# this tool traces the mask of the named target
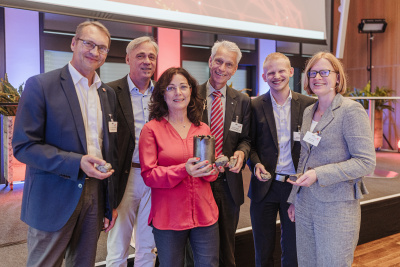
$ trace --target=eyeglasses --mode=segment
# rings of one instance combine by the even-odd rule
[[[167,92],[170,92],[175,91],[176,92],[178,88],[183,92],[184,92],[190,89],[190,86],[188,85],[182,85],[178,87],[172,86],[168,86],[166,89]]]
[[[110,51],[109,50],[106,46],[102,45],[98,45],[90,41],[85,40],[78,38],[76,39],[82,41],[83,44],[86,49],[91,50],[95,48],[97,46],[100,54],[106,54]]]
[[[331,70],[322,70],[318,71],[308,71],[307,76],[310,78],[315,78],[317,75],[319,73],[321,77],[327,77],[329,76],[331,72],[336,73],[335,71]]]

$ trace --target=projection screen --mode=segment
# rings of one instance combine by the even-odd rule
[[[193,30],[236,35],[267,39],[325,44],[326,36],[325,1],[321,0],[254,0],[250,1],[236,0],[137,0],[34,0],[1,0],[1,6],[20,8],[60,14],[81,16],[100,19],[134,23],[187,30]]]

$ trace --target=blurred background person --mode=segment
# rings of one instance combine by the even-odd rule
[[[219,251],[218,218],[218,209],[211,190],[210,182],[216,180],[218,172],[215,166],[207,171],[204,167],[208,168],[213,166],[207,161],[197,162],[199,158],[193,158],[193,135],[210,135],[210,128],[200,121],[204,105],[198,94],[196,81],[184,68],[170,68],[161,75],[154,89],[150,105],[150,122],[144,125],[139,141],[139,155],[141,164],[142,174],[145,184],[151,188],[152,194],[151,210],[148,222],[152,226],[161,266],[183,266],[187,239],[189,239],[193,250],[194,259],[196,266],[218,266]]]
[[[360,199],[367,193],[362,177],[372,172],[376,163],[374,146],[368,116],[363,107],[357,102],[342,96],[346,90],[346,79],[343,67],[339,60],[330,53],[324,52],[318,52],[308,62],[305,69],[306,77],[304,87],[307,92],[318,96],[318,101],[304,110],[301,132],[301,154],[297,173],[305,173],[295,181],[286,180],[294,185],[288,202],[293,204],[289,207],[288,213],[292,221],[296,220],[296,240],[299,266],[351,266],[359,236],[361,218]]]

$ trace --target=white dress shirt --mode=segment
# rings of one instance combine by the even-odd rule
[[[89,88],[88,83],[88,79],[82,75],[69,63],[69,71],[71,75],[73,81],[79,102],[85,128],[87,147],[87,153],[98,158],[103,159],[102,153],[103,133],[103,127],[102,122],[103,122],[101,105],[100,100],[97,89],[101,86],[102,83],[97,73],[95,73],[94,79],[92,84]]]
[[[288,174],[294,174],[296,173],[294,165],[292,160],[291,149],[291,106],[292,94],[290,90],[289,96],[283,105],[278,105],[271,93],[271,97],[273,110],[277,133],[279,149],[279,154],[275,173]]]
[[[127,78],[130,93],[134,119],[135,133],[135,147],[132,159],[132,162],[140,163],[139,158],[139,146],[138,142],[141,131],[145,123],[149,122],[149,115],[148,104],[150,100],[154,87],[154,86],[151,80],[148,89],[142,94],[136,86],[128,75]]]

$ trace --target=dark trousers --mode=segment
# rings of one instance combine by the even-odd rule
[[[27,266],[61,266],[64,258],[66,259],[66,266],[94,266],[98,239],[103,226],[102,221],[104,217],[104,195],[102,192],[102,181],[95,179],[87,179],[84,184],[82,194],[75,210],[65,226],[55,232],[48,232],[29,227],[27,243],[28,247],[28,255]],[[43,203],[43,208],[46,208],[46,204],[52,203]]]
[[[297,266],[296,240],[295,225],[288,217],[287,211],[289,207],[287,200],[291,190],[292,185],[286,182],[281,182],[274,180],[265,198],[259,202],[251,201],[250,211],[255,249],[255,261],[257,267],[273,267],[274,265],[273,253],[275,248],[276,226],[277,213],[279,212],[281,227],[281,247],[282,251],[281,260],[281,266],[293,267]]]
[[[200,267],[218,267],[218,248],[219,244],[218,235],[218,223],[206,227],[196,227],[191,229],[178,231],[170,230],[160,230],[154,227],[153,228],[153,232],[156,245],[158,252],[158,256],[160,263],[160,267],[184,267],[185,249],[187,242],[189,239],[193,253],[194,265]]]
[[[220,247],[219,260],[219,266],[235,266],[235,235],[238,224],[239,218],[240,206],[236,205],[232,197],[224,174],[222,172],[217,180],[211,183],[211,186],[214,197],[219,210],[219,218],[218,222],[219,226]]]

